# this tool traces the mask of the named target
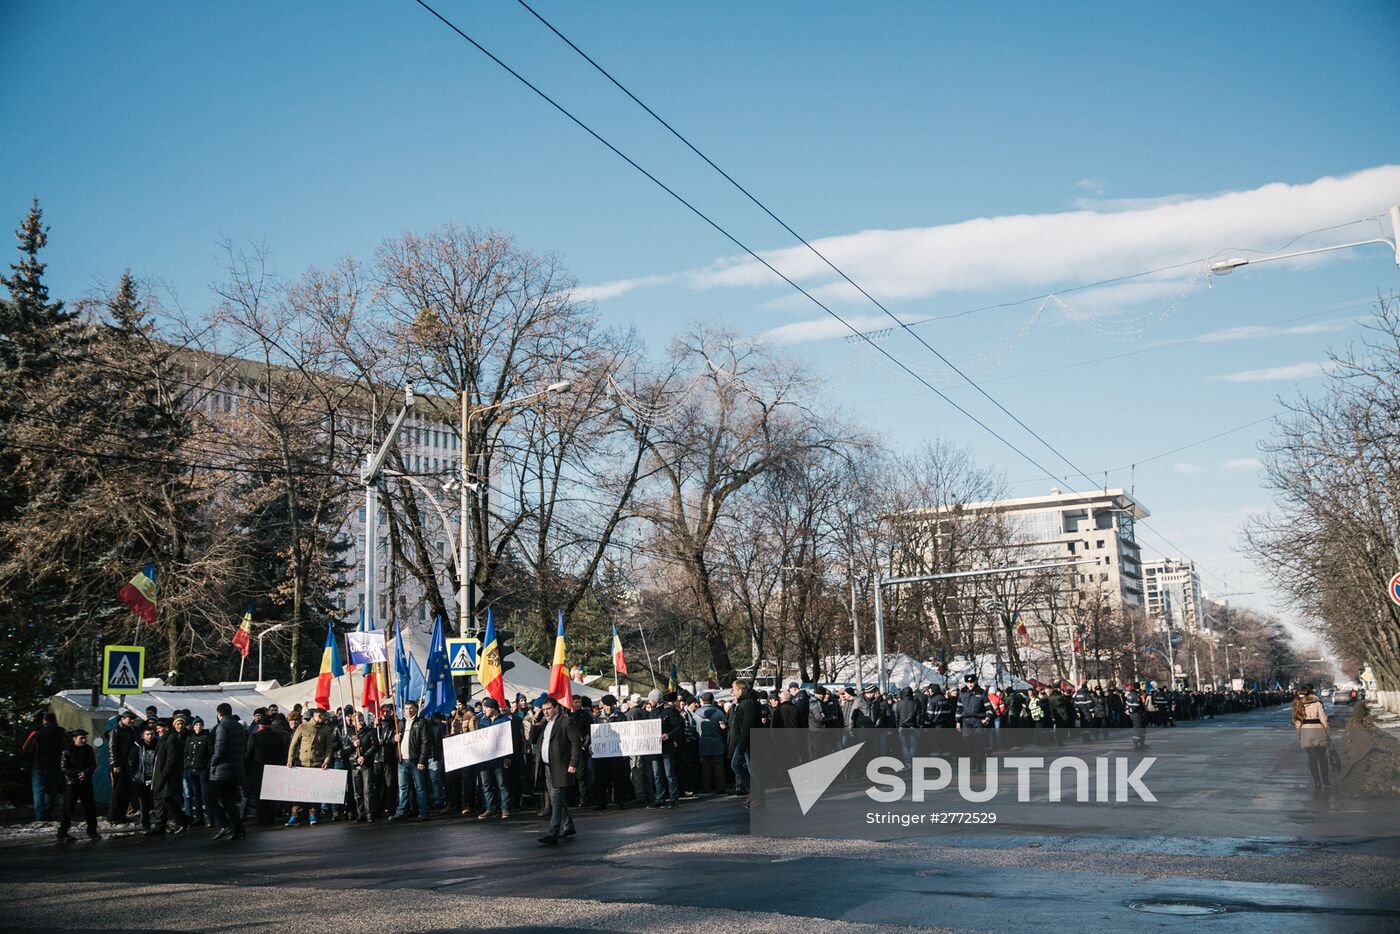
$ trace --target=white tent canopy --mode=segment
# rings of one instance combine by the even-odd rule
[[[255,682],[227,682],[216,685],[190,686],[167,686],[159,679],[146,679],[141,694],[100,696],[98,708],[91,707],[91,692],[87,690],[69,690],[60,692],[51,698],[51,709],[68,708],[75,716],[79,711],[91,721],[111,719],[123,709],[131,709],[143,717],[147,706],[156,706],[159,717],[169,717],[175,709],[188,709],[192,716],[200,717],[211,729],[216,720],[216,706],[226,701],[245,724],[251,723],[253,710],[266,704],[266,694],[278,686],[277,681]]]
[[[1030,688],[1029,683],[1017,677],[991,657],[970,660],[962,655],[949,660],[947,677],[939,673],[933,660],[922,662],[906,654],[886,655],[885,664],[890,689],[897,691],[907,686],[918,689],[928,685],[944,685],[952,681],[952,686],[960,686],[966,673],[976,673],[981,684],[985,686],[1008,686],[1015,690]],[[830,681],[837,683],[854,683],[856,679],[856,657],[852,655],[836,656],[830,663]],[[879,667],[876,655],[862,655],[861,660],[861,673],[864,682],[867,686],[876,682]]]
[[[891,689],[897,690],[907,686],[917,688],[930,684],[943,685],[944,679],[936,669],[903,653],[885,656],[885,667]],[[836,656],[831,660],[829,681],[839,683],[852,683],[856,682],[857,658],[853,655]],[[860,670],[863,682],[867,685],[877,683],[879,666],[876,655],[861,655],[860,660]]]

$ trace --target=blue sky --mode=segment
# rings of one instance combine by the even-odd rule
[[[1367,300],[1400,284],[1400,272],[1384,246],[1364,247],[1312,263],[1261,266],[1208,282],[1198,263],[1121,288],[1065,292],[1100,279],[1282,242],[1300,233],[1381,213],[1400,198],[1400,122],[1394,121],[1400,6],[1392,2],[1313,4],[1038,5],[770,3],[642,4],[541,2],[537,9],[809,238],[903,319],[913,321],[1053,292],[1066,294],[918,326],[920,333],[1091,475],[1112,467],[1109,484],[1134,487],[1163,536],[1204,565],[1208,589],[1250,591],[1241,601],[1274,609],[1266,575],[1235,551],[1239,521],[1269,504],[1250,461],[1267,423],[1149,462],[1156,454],[1276,414],[1278,396],[1317,390],[1326,349],[1356,339]],[[831,333],[807,300],[737,262],[734,248],[408,0],[375,3],[103,4],[10,2],[0,8],[0,126],[4,135],[0,216],[17,220],[37,193],[53,228],[49,275],[57,293],[70,297],[114,280],[124,267],[163,281],[188,309],[206,308],[220,271],[218,240],[265,241],[283,274],[352,254],[368,257],[383,237],[452,221],[512,231],[527,248],[560,253],[607,321],[636,328],[655,349],[696,318],[720,318],[750,333],[771,332],[827,378],[827,397],[900,448],[940,434],[971,446],[1027,496],[1051,482],[923,389]],[[863,327],[877,327],[878,310],[847,295],[791,248],[793,241],[619,94],[514,2],[440,2],[439,10],[627,152]],[[881,342],[1054,471],[1069,471],[906,336]],[[1294,249],[1390,234],[1388,224],[1371,221],[1309,236]]]

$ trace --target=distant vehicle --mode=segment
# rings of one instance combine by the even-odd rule
[[[1354,689],[1350,690],[1339,690],[1333,694],[1332,701],[1334,705],[1343,704],[1352,704],[1357,700],[1358,694],[1357,690]]]
[[[1324,699],[1330,698],[1333,692],[1329,689],[1324,689],[1321,693],[1321,698]]]

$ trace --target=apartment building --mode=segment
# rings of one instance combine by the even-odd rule
[[[1208,631],[1209,627],[1203,608],[1203,592],[1199,576],[1192,562],[1172,559],[1164,559],[1144,563],[1143,578],[1147,614],[1162,627],[1194,633]]]
[[[1005,523],[1013,543],[1020,546],[1014,563],[1034,563],[1032,559],[1043,561],[1086,559],[1086,564],[1068,569],[1073,583],[1082,597],[1097,589],[1107,594],[1111,603],[1122,608],[1144,608],[1145,594],[1140,548],[1135,537],[1135,522],[1151,513],[1123,489],[1096,490],[1085,493],[1066,493],[1054,488],[1047,495],[973,503],[962,507],[965,514],[994,513]]]

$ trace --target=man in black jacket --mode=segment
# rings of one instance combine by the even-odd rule
[[[380,807],[379,780],[381,749],[379,734],[375,726],[367,721],[363,714],[357,713],[354,718],[354,730],[351,750],[348,759],[357,771],[353,773],[356,783],[356,798],[358,809],[355,819],[361,823],[374,821]]]
[[[732,687],[733,702],[729,711],[727,730],[727,751],[736,782],[736,795],[747,794],[751,787],[752,779],[749,766],[749,755],[752,731],[758,721],[757,703],[752,694],[747,681],[741,679],[733,682]]]
[[[895,705],[895,726],[901,729],[912,729],[922,726],[922,703],[917,699],[911,686],[906,686],[901,689]]]
[[[1073,728],[1075,720],[1075,706],[1070,697],[1062,693],[1058,685],[1052,688],[1047,704],[1050,713],[1055,725],[1056,746],[1064,746],[1068,740],[1069,730]]]
[[[208,805],[212,819],[220,828],[213,839],[244,839],[245,832],[237,796],[245,774],[245,762],[249,740],[247,730],[233,717],[231,705],[225,702],[216,707],[217,722],[212,732],[209,762]]]
[[[125,766],[133,748],[139,741],[134,728],[136,714],[130,710],[123,710],[118,717],[118,723],[110,732],[108,750],[112,789],[112,795],[109,806],[109,823],[124,824],[128,822],[127,813],[131,803],[133,792],[130,770]]]
[[[542,769],[550,804],[550,820],[548,832],[538,840],[545,845],[556,845],[561,837],[572,837],[575,833],[574,824],[567,808],[567,788],[574,783],[582,761],[581,743],[574,721],[570,716],[561,714],[554,698],[546,696],[542,702],[543,717],[532,724],[530,740],[539,750]]]
[[[678,767],[681,746],[685,738],[685,718],[677,706],[678,695],[674,692],[668,692],[664,696],[656,715],[661,720],[662,752],[652,763],[657,806],[677,807],[680,794]]]
[[[93,842],[98,842],[97,817],[92,781],[97,765],[96,753],[87,743],[88,732],[77,728],[69,733],[68,745],[61,751],[60,768],[65,780],[65,791],[61,818],[57,833],[58,842],[73,842],[74,838],[68,833],[77,805],[81,802],[86,823],[87,836]]]
[[[276,819],[277,809],[281,806],[278,802],[262,801],[261,794],[263,770],[267,765],[284,766],[289,752],[291,737],[289,732],[282,730],[263,712],[255,712],[257,728],[248,741],[245,763],[245,785],[247,797],[256,803],[256,823],[261,824],[270,823]]]
[[[583,765],[577,775],[576,793],[570,793],[570,804],[580,804],[586,801],[592,796],[594,779],[591,751],[591,727],[593,720],[593,714],[587,703],[587,699],[580,695],[573,695],[572,700],[572,710],[568,712],[578,733],[582,751]]]
[[[397,812],[390,817],[390,821],[401,820],[408,816],[411,798],[416,799],[417,816],[420,821],[429,820],[431,805],[428,786],[428,764],[431,754],[432,739],[427,721],[418,715],[418,708],[416,702],[408,701],[404,708],[405,717],[397,721],[395,739],[396,760],[398,764],[399,795]]]
[[[633,792],[628,773],[628,759],[624,756],[606,756],[592,759],[594,769],[593,790],[594,807],[598,810],[606,810],[610,795],[620,809],[624,809]],[[617,699],[613,694],[603,695],[600,701],[601,708],[596,723],[618,723],[628,721],[626,715],[619,709]]]
[[[60,760],[68,740],[66,732],[57,725],[56,716],[51,712],[44,712],[40,724],[28,735],[21,750],[31,757],[34,818],[37,822],[51,819],[54,797],[61,792],[63,779]]]
[[[204,729],[203,719],[196,717],[192,719],[190,731],[185,734],[185,747],[182,774],[186,806],[194,825],[206,825],[206,810],[208,794],[210,756],[212,752],[212,735]]]
[[[390,812],[398,800],[397,763],[397,754],[395,744],[397,722],[393,705],[385,703],[381,705],[379,718],[374,725],[377,743],[377,788],[380,801],[384,810]]]
[[[151,787],[155,773],[155,761],[159,750],[156,727],[146,726],[142,729],[139,742],[130,749],[126,763],[127,771],[131,779],[133,793],[137,796],[141,824],[144,830],[150,830],[154,809],[154,801]]]
[[[181,805],[186,720],[181,714],[172,721],[161,721],[158,728],[163,731],[157,749],[152,786],[152,793],[156,807],[155,824],[146,832],[150,835],[160,835],[167,832],[167,823],[173,822],[174,827],[170,832],[177,834],[183,831],[191,822]]]

